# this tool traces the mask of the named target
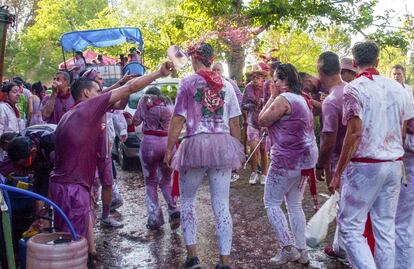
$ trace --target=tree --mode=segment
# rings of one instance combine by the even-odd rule
[[[15,25],[14,29],[12,30],[16,32],[16,33],[30,25],[34,24],[34,16],[35,10],[39,1],[40,0],[6,0],[3,4],[11,8],[11,13],[15,15]]]
[[[306,73],[316,74],[316,60],[322,51],[321,43],[311,38],[311,36],[302,30],[292,30],[288,31],[281,29],[280,30],[272,29],[268,31],[261,37],[256,50],[258,54],[264,54],[270,50],[274,50],[271,55],[276,58],[278,58],[281,62],[293,64],[299,71],[308,72]]]
[[[16,54],[12,65],[6,66],[6,74],[11,75],[21,75],[29,79],[36,80],[43,80],[50,79],[54,72],[56,71],[57,65],[62,60],[59,40],[61,35],[66,32],[80,29],[85,22],[95,17],[95,15],[107,7],[107,0],[62,0],[58,1],[52,0],[40,0],[37,4],[38,7],[35,13],[34,24],[28,27],[21,32],[21,40],[18,41],[20,47]]]
[[[351,42],[352,44],[350,33],[345,30],[342,27],[334,26],[327,29],[315,31],[314,36],[316,41],[320,43],[323,51],[331,51],[337,53],[341,57],[343,57],[350,54],[351,46]]]
[[[290,33],[290,26],[294,30],[320,29],[324,30],[332,25],[345,25],[350,26],[354,32],[361,31],[371,24],[375,19],[373,15],[372,16],[376,1],[372,0],[355,1],[351,0],[338,0],[334,1],[328,0],[289,0],[272,1],[254,0],[247,2],[240,0],[225,0],[212,2],[207,0],[184,0],[182,5],[184,10],[186,10],[189,17],[198,18],[206,18],[205,29],[213,29],[222,34],[218,36],[220,41],[226,46],[223,50],[229,65],[230,75],[238,80],[241,78],[244,64],[245,50],[251,43],[250,41],[264,30],[274,26],[275,29],[283,27]],[[246,36],[243,29],[241,33],[237,30],[246,28],[251,34]],[[227,36],[242,37],[234,42]],[[214,24],[209,24],[212,20]]]
[[[393,65],[399,64],[405,66],[406,70],[406,76],[408,85],[412,80],[413,71],[414,66],[412,62],[410,62],[405,51],[400,48],[390,46],[386,46],[381,49],[380,54],[380,59],[378,68],[381,74],[388,77],[391,76],[391,69]]]

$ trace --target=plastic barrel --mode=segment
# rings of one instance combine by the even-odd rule
[[[30,238],[27,244],[27,251],[26,268],[29,269],[74,269],[87,269],[88,249],[87,239],[80,237],[78,241],[73,241],[70,233],[41,233]],[[67,242],[56,242],[60,239],[67,240]]]

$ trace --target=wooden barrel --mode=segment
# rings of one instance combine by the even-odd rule
[[[80,237],[78,241],[73,241],[72,236],[68,233],[42,233],[36,235],[29,239],[27,246],[27,257],[26,261],[27,269],[73,269],[87,269],[88,251],[88,244],[85,238]]]

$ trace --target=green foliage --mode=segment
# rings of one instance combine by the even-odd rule
[[[266,32],[261,39],[258,51],[260,53],[264,53],[270,49],[275,48],[279,49],[271,55],[285,63],[292,63],[299,71],[308,72],[306,73],[316,74],[316,60],[320,53],[322,53],[322,48],[320,43],[311,38],[311,36],[305,32],[300,30],[290,31],[289,32],[281,30],[272,30]]]
[[[59,40],[61,35],[65,32],[77,30],[127,26],[140,27],[144,38],[144,63],[148,68],[153,69],[166,59],[166,50],[170,45],[175,44],[185,48],[195,41],[207,40],[215,46],[219,60],[226,59],[230,67],[231,75],[240,79],[247,51],[255,44],[254,52],[264,53],[271,48],[279,48],[275,55],[285,62],[291,62],[300,70],[315,74],[315,58],[324,50],[330,50],[342,55],[349,54],[351,33],[363,32],[367,27],[373,24],[379,25],[379,31],[370,36],[390,51],[392,46],[398,48],[389,57],[400,51],[398,61],[402,60],[408,45],[414,38],[413,16],[404,17],[404,27],[390,31],[387,27],[391,13],[387,13],[377,19],[373,16],[377,0],[281,0],[273,1],[253,0],[249,1],[241,0],[114,0],[109,7],[108,0],[8,0],[17,6],[24,7],[23,2],[34,10],[20,9],[28,18],[20,23],[22,31],[10,36],[8,41],[5,68],[7,76],[20,75],[32,80],[49,80],[55,71],[58,63],[62,62]],[[125,44],[119,46],[94,50],[115,57],[122,53],[126,54],[131,45]]]
[[[413,80],[414,68],[414,64],[407,61],[407,55],[404,49],[388,46],[381,48],[379,66],[378,68],[381,74],[390,78],[391,74],[391,67],[397,64],[403,65],[406,69],[406,76],[408,84],[412,84]]]
[[[349,32],[340,27],[334,26],[324,30],[320,29],[316,31],[314,35],[316,39],[321,45],[322,49],[325,51],[331,51],[337,53],[341,57],[349,54],[351,47],[351,37]]]
[[[49,80],[57,68],[57,64],[62,61],[61,52],[59,41],[62,34],[66,32],[81,29],[85,22],[107,7],[107,2],[104,0],[42,0],[37,3],[38,7],[33,25],[23,30],[16,43],[9,43],[8,48],[13,45],[17,47],[11,48],[11,50],[16,52],[11,66],[5,66],[6,74],[10,76],[18,74],[32,80]]]
[[[160,90],[161,94],[162,94],[168,97],[174,102],[175,102],[177,92],[178,88],[178,85],[174,84],[165,84],[160,86]]]

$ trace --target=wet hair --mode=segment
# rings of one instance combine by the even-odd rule
[[[39,97],[39,99],[41,94],[44,90],[42,83],[39,81],[37,82],[32,85],[32,89],[33,93]]]
[[[14,82],[19,86],[23,85],[25,83],[23,79],[21,77],[17,76],[15,77],[13,77],[12,81],[13,79],[13,83]]]
[[[338,55],[330,51],[326,51],[326,52],[321,53],[318,59],[318,63],[321,63],[320,68],[324,75],[331,76],[340,74],[341,69]]]
[[[280,61],[273,60],[270,64],[270,68],[272,72],[273,73],[281,63]]]
[[[145,94],[149,94],[159,96],[161,96],[161,92],[159,88],[154,86],[153,87],[149,87],[145,92]]]
[[[25,82],[23,85],[25,88],[30,90],[32,87],[33,86],[29,83]]]
[[[379,48],[377,44],[375,42],[371,41],[367,41],[363,42],[359,42],[354,45],[352,49],[352,52],[354,60],[356,66],[361,67],[369,66],[375,64],[375,63],[379,56]]]
[[[59,71],[55,73],[55,75],[59,75],[63,76],[68,83],[68,85],[71,81],[71,78],[69,73],[65,71]]]
[[[276,72],[278,78],[282,80],[287,80],[287,85],[291,92],[296,94],[300,94],[301,93],[302,85],[301,79],[296,69],[293,65],[288,63],[289,64],[280,64],[277,68],[275,72]]]
[[[18,86],[20,86],[17,83],[13,82],[4,82],[2,85],[1,90],[2,92],[9,93],[12,89],[13,87]]]
[[[310,74],[309,74],[305,72],[300,72],[298,73],[300,78],[303,84],[303,81],[309,77],[310,77]]]
[[[10,142],[13,138],[17,137],[19,134],[15,132],[7,132],[3,133],[0,137],[0,143],[2,144]]]
[[[30,138],[22,136],[19,136],[14,138],[9,142],[7,151],[9,157],[11,161],[15,162],[20,160],[29,158],[30,154],[30,150],[32,145]]]
[[[198,60],[206,67],[210,67],[212,64],[214,60],[214,49],[210,44],[206,43],[201,43],[192,48],[190,48],[189,53],[191,56]]]
[[[404,66],[403,68],[402,64],[401,66],[400,64],[397,64],[393,66],[392,69],[399,69],[400,70],[405,74],[406,71]]]
[[[76,101],[82,98],[82,94],[85,89],[90,89],[93,87],[94,83],[98,85],[99,88],[99,84],[94,80],[88,78],[82,77],[78,78],[80,79],[75,80],[72,84],[70,88],[71,90],[71,94],[75,100]]]
[[[157,87],[154,86],[150,87],[145,91],[144,100],[146,100],[151,96],[149,95],[155,96],[160,100],[164,102],[164,103],[168,105],[173,104],[173,103],[169,97],[161,93],[160,89]]]

